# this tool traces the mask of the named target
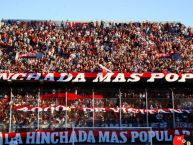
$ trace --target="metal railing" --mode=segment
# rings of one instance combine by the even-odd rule
[[[101,94],[104,98],[99,99],[94,96],[100,92],[94,90],[94,89],[88,91],[91,92],[92,98],[88,99],[68,100],[68,89],[64,89],[63,91],[65,95],[64,98],[53,98],[41,99],[42,92],[38,88],[35,96],[31,95],[35,93],[28,92],[23,94],[28,94],[23,96],[13,93],[13,89],[10,89],[10,102],[8,102],[7,107],[4,113],[0,119],[0,130],[9,130],[9,132],[20,130],[59,129],[69,128],[76,127],[95,127],[114,126],[119,127],[123,126],[127,127],[130,126],[134,127],[139,126],[144,127],[167,128],[176,127],[176,121],[179,122],[179,114],[178,116],[174,110],[171,114],[163,113],[149,114],[147,110],[145,114],[137,113],[126,113],[120,110],[117,112],[110,111],[102,112],[91,111],[89,112],[84,112],[83,110],[75,109],[64,110],[58,111],[51,109],[46,110],[48,111],[41,111],[38,109],[35,111],[23,111],[13,108],[20,105],[31,107],[52,107],[58,105],[62,105],[66,107],[72,106],[87,107],[95,108],[99,107],[111,107],[118,108],[125,107],[139,109],[152,109],[152,107],[158,109],[168,108],[177,109],[186,109],[191,110],[193,107],[193,98],[189,97],[179,98],[180,95],[176,95],[176,98],[173,90],[168,90],[166,94],[170,91],[170,97],[157,98],[153,94],[151,90],[144,90],[145,96],[141,97],[140,93],[134,90],[132,95],[125,90],[119,89],[117,90],[109,89],[112,90],[111,94],[106,90],[101,89],[100,91]],[[75,91],[78,95],[83,95],[84,90],[80,90],[80,94],[77,90]],[[192,113],[184,113],[183,116],[188,117],[192,115]],[[88,94],[87,90],[85,90],[85,94]],[[129,98],[130,95],[133,98]],[[189,124],[191,121],[189,118]]]

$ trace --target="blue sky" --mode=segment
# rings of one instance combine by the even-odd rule
[[[114,21],[112,20],[121,21],[143,21],[147,20],[154,21],[179,21],[189,26],[193,27],[193,0],[94,0],[35,0],[0,0],[1,10],[0,14],[0,18],[9,19],[43,19],[50,20],[48,19],[55,20],[79,20],[83,21],[98,20],[109,20]]]

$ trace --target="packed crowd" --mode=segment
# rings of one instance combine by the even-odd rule
[[[30,92],[25,92],[26,90],[19,90],[13,91],[13,96],[11,100],[10,96],[10,92],[2,93],[0,99],[0,130],[4,131],[9,129],[11,120],[11,129],[15,131],[16,130],[35,130],[39,128],[43,130],[50,129],[59,129],[70,128],[74,126],[81,127],[91,127],[94,125],[95,127],[114,126],[120,126],[120,111],[111,111],[101,112],[85,111],[78,109],[78,107],[87,108],[93,108],[93,99],[88,99],[68,100],[64,97],[60,98],[50,98],[42,99],[38,97],[38,90],[28,90]],[[164,92],[160,92],[157,90],[154,92],[148,92],[148,103],[146,107],[146,99],[144,91],[136,90],[121,90],[121,102],[119,98],[120,93],[116,91],[105,90],[100,90],[104,98],[98,99],[94,99],[94,108],[106,108],[111,107],[116,109],[119,106],[127,108],[144,109],[149,108],[147,109],[152,109],[171,108],[172,104],[172,100],[171,95],[168,90]],[[172,113],[157,113],[148,115],[149,125],[158,128],[162,125],[162,128],[166,128],[173,127],[173,117],[174,117]],[[131,126],[135,127],[138,126],[145,127],[147,124],[146,114],[138,113],[125,113],[121,112],[121,124],[124,126]],[[175,105],[174,103],[176,109],[186,109],[193,110],[193,92],[189,93],[179,93],[175,94]],[[61,110],[49,109],[46,111],[27,111],[17,110],[16,108],[21,106],[34,107],[53,107],[59,105],[67,106],[70,108],[74,108],[76,109]],[[189,113],[176,113],[175,118],[175,122],[180,122],[193,123],[192,120],[193,112]],[[75,90],[69,90],[77,93],[82,96],[87,95],[91,92],[90,91],[84,90],[79,89],[78,91],[74,89]],[[10,116],[10,106],[12,114]],[[49,93],[54,91],[48,91]]]
[[[193,29],[180,23],[176,23],[147,22],[131,22],[127,23],[105,22],[71,22],[67,21],[63,22],[45,21],[25,21],[3,20],[2,19],[0,31],[0,72],[81,72],[98,72],[102,71],[101,65],[114,72],[192,72],[193,68]]]

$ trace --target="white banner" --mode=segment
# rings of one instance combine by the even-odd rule
[[[59,106],[51,107],[24,107],[20,106],[14,107],[16,110],[21,111],[27,112],[30,111],[34,112],[39,110],[40,112],[43,111],[48,111],[49,109],[58,111],[62,111],[69,110],[67,111],[76,110],[81,110],[85,112],[103,112],[112,111],[116,113],[119,113],[121,111],[124,113],[138,113],[145,114],[147,111],[149,114],[164,113],[174,113],[172,112],[179,113],[189,113],[193,112],[193,110],[177,109],[168,108],[160,109],[144,109],[128,108],[123,107],[121,108],[118,107],[114,108],[110,107],[104,108],[97,108],[97,107],[93,109],[94,108],[74,107],[68,107],[61,105],[57,105]]]
[[[112,129],[114,130],[108,129],[103,130],[99,129],[94,130],[88,129],[75,129],[74,131],[70,130],[60,131],[46,131],[48,132],[42,131],[31,132],[13,133],[3,133],[3,138],[1,135],[1,140],[3,139],[3,144],[7,145],[13,143],[11,142],[15,142],[19,144],[57,144],[78,143],[98,143],[102,144],[107,143],[126,144],[131,143],[144,143],[151,142],[152,139],[155,142],[163,143],[168,142],[172,142],[173,139],[175,135],[192,135],[192,131],[186,130],[180,130],[176,129],[170,130],[150,130],[146,129],[136,130],[132,130],[124,129],[118,130]]]
[[[193,78],[193,73],[175,74],[177,73],[147,73],[149,72],[143,73],[112,73],[114,72],[109,73],[105,73],[105,75],[102,73],[75,73],[71,72],[73,73],[0,73],[0,80],[9,80],[7,81],[13,80],[17,80],[22,81],[26,80],[27,81],[31,81],[36,80],[34,81],[42,80],[40,81],[59,82],[85,82],[90,81],[95,83],[96,82],[138,82],[143,78],[147,79],[144,81],[149,82],[153,82],[163,80],[167,82],[185,82],[188,80],[192,80]]]

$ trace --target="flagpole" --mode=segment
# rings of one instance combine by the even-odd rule
[[[145,88],[145,92],[146,102],[146,123],[148,128],[149,126],[149,120],[148,115],[149,117],[148,110],[148,103],[147,90]]]
[[[172,101],[173,115],[173,127],[174,129],[176,125],[175,118],[175,110],[174,112],[175,106],[175,100],[173,90],[171,88],[172,97]]]
[[[65,103],[66,109],[65,114],[66,118],[65,123],[65,128],[67,128],[67,118],[68,120],[67,113],[67,104],[68,106],[67,101],[67,88],[64,90],[66,90],[65,93]]]
[[[122,125],[122,108],[121,110],[122,106],[122,98],[121,89],[119,89],[119,102],[120,114],[119,118],[120,116],[119,120],[120,118],[120,128]]]
[[[94,90],[92,88],[92,98],[93,96],[92,101],[93,105],[92,103],[93,109],[93,126],[94,128],[95,120],[94,122],[95,117],[94,112]]]
[[[12,99],[13,96],[12,91],[12,87],[11,89],[11,93],[10,96],[11,94],[10,103],[10,111],[9,115],[10,113],[9,120],[9,132],[11,132],[12,118],[12,102],[13,104]]]
[[[38,120],[37,124],[37,128],[39,131],[39,118],[40,108],[39,110],[40,103],[39,105],[40,101],[40,87],[38,90],[38,118],[37,122]]]

